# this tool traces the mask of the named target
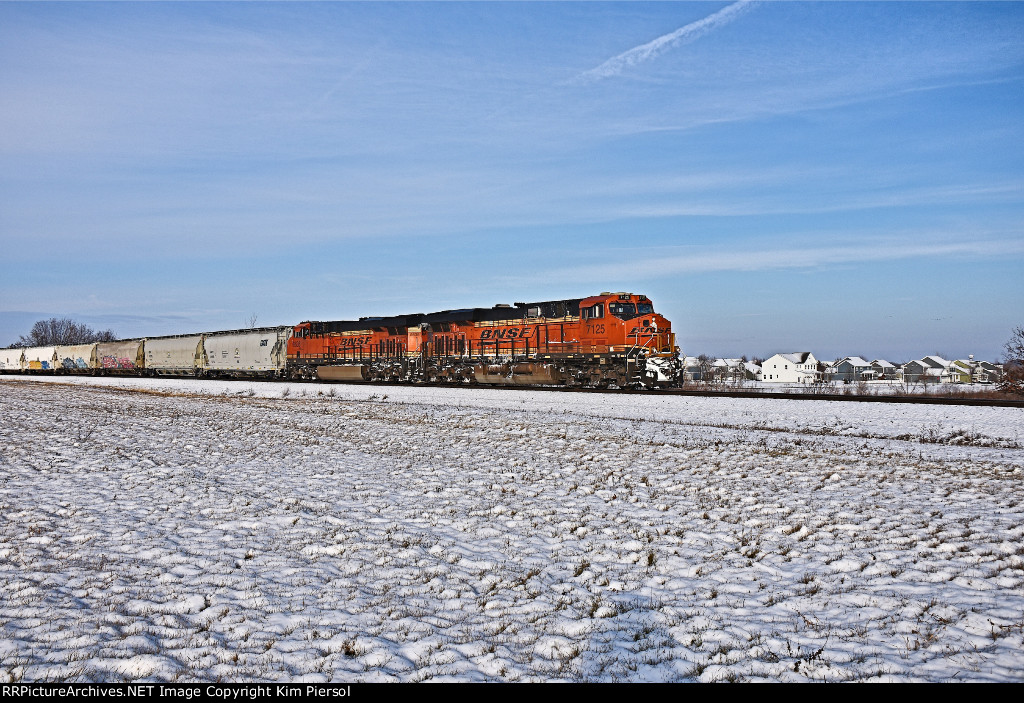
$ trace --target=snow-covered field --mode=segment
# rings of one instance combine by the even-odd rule
[[[920,406],[729,398],[651,397],[511,391],[125,379],[0,379],[0,680],[369,680],[1024,680],[1024,412],[1018,409]]]

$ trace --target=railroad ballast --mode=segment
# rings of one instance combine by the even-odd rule
[[[607,292],[584,298],[454,310],[389,317],[367,317],[346,321],[306,321],[298,325],[159,337],[82,345],[0,350],[0,371],[24,373],[63,373],[307,379],[355,381],[438,382],[502,385],[550,385],[600,387],[648,387],[677,385],[681,377],[679,353],[669,320],[654,311],[653,301],[643,295]]]

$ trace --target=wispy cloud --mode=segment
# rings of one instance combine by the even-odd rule
[[[697,39],[719,27],[731,22],[753,5],[752,0],[740,0],[700,20],[688,24],[672,32],[629,50],[609,59],[600,65],[581,74],[578,79],[584,82],[591,82],[619,75],[624,69],[652,59],[674,47]]]
[[[1024,256],[1024,242],[1017,238],[966,239],[962,241],[934,241],[933,237],[922,235],[919,241],[888,243],[880,238],[853,244],[793,247],[745,247],[731,243],[728,249],[703,247],[687,247],[685,254],[662,252],[652,249],[641,259],[619,260],[612,264],[599,264],[538,273],[544,280],[581,281],[599,280],[616,282],[634,280],[639,276],[645,279],[687,274],[734,271],[753,271],[814,268],[833,265],[878,263],[886,261],[927,258],[1004,258]]]

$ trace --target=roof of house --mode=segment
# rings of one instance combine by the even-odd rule
[[[808,357],[811,356],[811,352],[795,352],[793,353],[783,353],[778,355],[796,364],[806,363]]]
[[[870,366],[870,362],[867,361],[860,357],[847,357],[838,363],[849,362],[853,366],[857,367],[861,367]]]
[[[876,365],[885,368],[896,368],[895,365],[883,359],[876,359],[871,362],[872,365]]]
[[[935,368],[947,368],[951,363],[951,362],[936,355],[930,355],[922,358],[921,361]]]

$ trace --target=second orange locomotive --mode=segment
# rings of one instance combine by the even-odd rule
[[[654,311],[653,302],[645,296],[628,293],[603,293],[585,298],[442,311],[434,313],[387,317],[365,317],[355,321],[305,322],[296,326],[288,343],[288,368],[292,376],[330,380],[460,382],[508,385],[540,385],[644,387],[675,384],[679,376],[679,354],[669,320]]]

